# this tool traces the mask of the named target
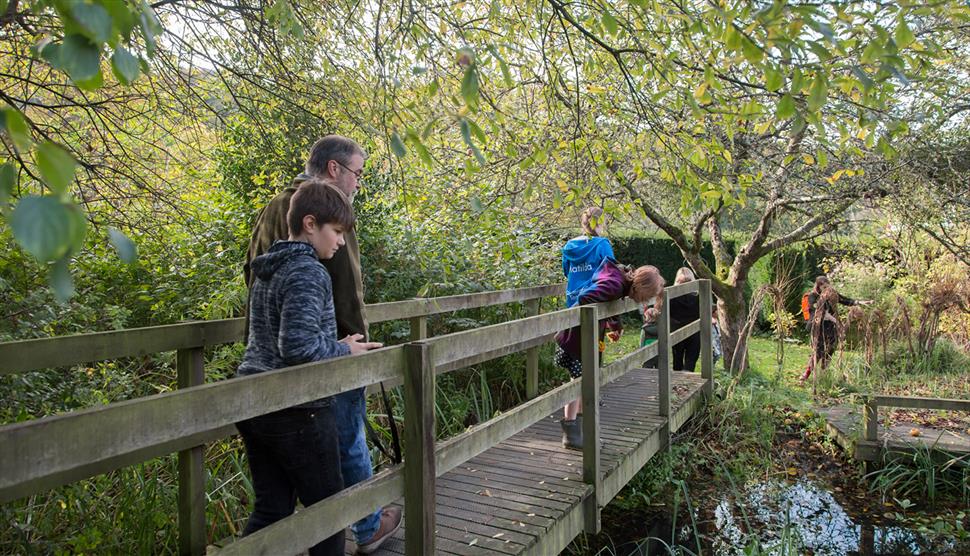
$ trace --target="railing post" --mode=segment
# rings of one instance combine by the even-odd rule
[[[405,555],[410,556],[422,556],[435,553],[435,492],[436,478],[435,455],[435,381],[432,344],[424,342],[413,342],[405,346],[407,368],[404,380],[404,400],[405,406],[404,443]]]
[[[862,418],[864,437],[865,440],[875,442],[878,438],[877,434],[878,424],[878,406],[876,401],[872,396],[865,399]]]
[[[427,338],[427,316],[417,316],[409,319],[410,329],[410,341],[415,341],[422,340]]]
[[[665,446],[669,447],[670,442],[671,424],[671,376],[669,314],[669,300],[666,290],[663,294],[663,302],[657,322],[658,336],[658,397],[659,415],[667,418],[664,426],[663,438]]]
[[[538,394],[538,375],[539,353],[539,345],[526,350],[526,395],[527,399],[534,399]],[[539,315],[541,298],[536,298],[525,301],[526,314],[531,317]]]
[[[580,310],[582,381],[581,385],[583,417],[582,427],[583,437],[583,481],[593,486],[593,492],[584,502],[584,531],[595,535],[600,532],[601,525],[600,516],[600,498],[602,494],[602,488],[600,468],[600,447],[598,406],[599,398],[599,330],[596,306],[582,306]]]
[[[658,389],[659,415],[669,417],[671,413],[671,376],[669,314],[669,300],[665,290],[661,310],[657,320],[658,338]]]
[[[705,397],[710,398],[713,393],[713,370],[712,329],[711,317],[712,313],[712,301],[711,280],[700,280],[699,289],[699,307],[701,350],[700,349],[701,376],[706,382],[703,390]]]
[[[178,500],[179,554],[184,555],[200,555],[205,553],[206,545],[205,493],[206,477],[203,452],[204,446],[200,445],[178,452]],[[177,350],[177,384],[179,389],[204,384],[204,363],[202,346]]]

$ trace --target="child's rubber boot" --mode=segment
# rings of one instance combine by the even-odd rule
[[[581,414],[572,420],[559,420],[563,430],[562,443],[566,449],[583,450],[582,416]]]

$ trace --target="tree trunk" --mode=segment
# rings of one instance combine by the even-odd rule
[[[740,285],[731,286],[719,296],[717,305],[718,313],[718,321],[721,333],[722,352],[724,359],[724,368],[730,371],[737,366],[736,371],[743,371],[747,366],[746,352],[747,348],[746,343],[742,337],[742,331],[747,319],[747,305],[743,293],[744,283]]]

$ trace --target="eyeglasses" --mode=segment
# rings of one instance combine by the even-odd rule
[[[363,167],[359,170],[355,171],[352,170],[347,166],[334,158],[334,162],[335,162],[346,170],[354,175],[357,180],[361,179],[363,172]]]

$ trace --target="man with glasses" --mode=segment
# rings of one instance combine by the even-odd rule
[[[288,238],[286,217],[290,199],[301,183],[312,177],[331,180],[350,202],[359,189],[366,153],[351,139],[337,135],[329,135],[318,140],[312,147],[303,173],[297,176],[291,185],[278,194],[260,211],[253,229],[244,270],[247,287],[253,283],[250,265],[251,261],[268,250],[275,241]],[[329,260],[321,261],[327,269],[331,278],[338,338],[356,334],[367,336],[367,323],[363,313],[364,300],[359,248],[355,230],[351,229],[344,233],[345,245]],[[366,401],[364,387],[335,396],[334,414],[337,421],[341,458],[341,470],[346,488],[372,477],[373,469],[365,435]],[[359,553],[368,554],[373,552],[398,529],[401,523],[400,508],[379,509],[352,525]]]

